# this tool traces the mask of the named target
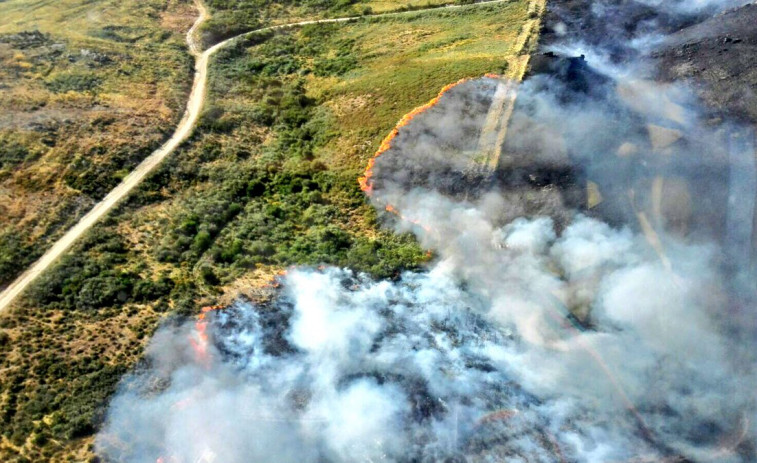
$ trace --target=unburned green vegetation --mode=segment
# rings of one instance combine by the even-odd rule
[[[448,5],[473,3],[472,0],[309,0],[302,1],[282,0],[275,1],[261,0],[249,0],[242,2],[234,0],[208,0],[207,4],[211,10],[213,16],[200,28],[206,45],[212,44],[244,32],[275,24],[283,24],[306,20],[376,14],[434,8]]]
[[[395,217],[375,212],[358,187],[357,178],[383,138],[401,116],[434,96],[443,85],[461,78],[506,70],[511,57],[521,52],[515,44],[528,13],[526,3],[516,1],[485,6],[404,14],[387,18],[365,18],[353,23],[313,25],[284,31],[253,34],[219,52],[211,63],[209,94],[200,123],[191,139],[160,166],[134,193],[47,273],[41,276],[12,311],[0,317],[1,386],[0,457],[3,461],[84,460],[91,457],[92,435],[102,421],[107,401],[122,374],[136,364],[148,339],[162,319],[194,315],[200,305],[224,303],[241,294],[252,294],[278,270],[294,264],[347,266],[378,277],[395,278],[402,270],[419,268],[428,258],[411,236],[392,234],[388,226]],[[13,159],[38,156],[34,150],[17,149]]]

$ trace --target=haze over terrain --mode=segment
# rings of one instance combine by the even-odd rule
[[[362,461],[549,462],[751,462],[757,460],[755,385],[757,194],[754,2],[738,0],[666,1],[556,0],[549,2],[498,2],[382,15],[383,4],[371,2],[366,18],[257,32],[227,43],[208,64],[208,92],[192,136],[46,273],[2,316],[3,379],[1,456],[10,461],[81,459],[132,462]],[[279,10],[210,2],[210,20],[198,30],[206,45],[259,26],[338,16],[362,6],[281,5]]]

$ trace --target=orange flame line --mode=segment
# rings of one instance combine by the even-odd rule
[[[202,307],[201,312],[197,317],[195,324],[195,329],[196,337],[190,337],[189,341],[195,353],[197,362],[209,368],[209,358],[207,350],[209,341],[209,336],[207,332],[208,322],[206,319],[208,313],[210,312],[224,309],[225,307],[221,305],[214,306],[208,306]]]
[[[416,117],[431,108],[437,105],[443,96],[449,91],[458,86],[475,78],[473,77],[467,77],[450,84],[444,86],[435,97],[423,105],[416,108],[404,115],[388,135],[383,140],[375,154],[368,162],[363,175],[358,178],[358,182],[362,191],[371,197],[373,192],[373,183],[372,179],[377,158],[390,149],[394,140],[399,134],[400,130],[406,126]],[[423,224],[420,220],[409,218],[400,213],[398,209],[391,204],[387,204],[384,209],[390,213],[395,215],[401,219],[423,228],[427,232],[432,232],[431,228]],[[499,79],[503,77],[496,74],[487,73],[484,78]],[[426,257],[431,258],[431,253],[429,250]]]
[[[383,140],[375,154],[369,161],[363,175],[358,178],[358,182],[362,191],[371,197],[373,190],[373,186],[372,177],[376,159],[392,147],[392,143],[399,133],[400,129],[406,126],[417,116],[438,104],[441,99],[448,91],[457,86],[473,79],[469,77],[461,79],[456,82],[444,86],[437,95],[425,104],[414,109],[402,117],[395,127]],[[498,79],[502,77],[500,75],[492,74],[485,74],[484,77]]]
[[[428,233],[432,233],[432,228],[422,223],[420,220],[416,219],[410,218],[404,215],[396,208],[390,204],[388,204],[384,207],[386,211],[398,217],[404,221],[411,223],[420,227]]]
[[[278,271],[270,278],[268,282],[263,285],[263,287],[268,288],[277,288],[281,287],[281,279],[288,274],[289,270],[287,269],[283,269]],[[289,269],[294,268],[294,266],[290,266]]]

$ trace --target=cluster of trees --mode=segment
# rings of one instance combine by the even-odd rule
[[[319,149],[339,135],[339,128],[326,108],[307,94],[304,75],[339,76],[353,69],[360,63],[353,40],[336,39],[337,25],[319,25],[303,28],[299,34],[274,33],[260,34],[219,54],[211,86],[221,94],[231,88],[246,94],[252,107],[227,106],[206,112],[201,125],[205,133],[234,139],[250,125],[266,127],[275,136],[253,156],[234,144],[204,143],[195,154],[203,163],[228,158],[234,165],[207,174],[214,179],[214,188],[204,191],[203,198],[194,198],[186,203],[186,212],[176,219],[157,251],[157,259],[168,262],[194,261],[201,258],[211,265],[200,272],[206,284],[226,281],[255,265],[328,264],[347,266],[383,277],[394,276],[399,269],[416,267],[425,257],[412,238],[383,233],[380,240],[367,238],[348,224],[350,214],[366,216],[368,225],[375,226],[375,214],[355,182],[361,166],[330,169],[318,158]],[[249,46],[256,46],[255,53],[248,52]]]
[[[138,267],[127,270],[123,269],[129,261],[127,248],[120,235],[108,232],[104,227],[98,227],[86,237],[75,253],[68,254],[62,258],[60,263],[41,276],[29,291],[28,296],[34,305],[51,309],[80,310],[94,310],[134,302],[154,301],[170,295],[176,284],[167,275],[141,276]]]
[[[31,364],[32,371],[15,370],[3,377],[3,386],[6,392],[6,397],[0,415],[0,422],[5,430],[4,434],[14,445],[21,446],[31,437],[34,444],[41,448],[52,439],[67,440],[88,436],[94,432],[95,425],[102,420],[103,406],[120,379],[126,371],[126,367],[110,365],[93,356],[77,362],[72,362],[59,355],[42,355]],[[24,387],[29,375],[33,375],[40,383],[30,391]],[[61,394],[55,384],[63,378],[67,379],[67,394]],[[49,423],[40,422],[40,417],[52,416]]]

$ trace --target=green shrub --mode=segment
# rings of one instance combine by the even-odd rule
[[[203,252],[209,248],[212,243],[212,237],[208,231],[205,230],[198,232],[194,239],[193,248],[198,252]]]
[[[56,74],[45,81],[45,86],[51,91],[55,93],[65,93],[70,91],[81,92],[91,92],[97,89],[102,84],[102,79],[92,74],[71,73]]]
[[[200,269],[200,276],[205,283],[212,286],[218,285],[220,282],[212,267],[208,266],[201,266]]]
[[[76,306],[80,309],[89,309],[106,307],[118,303],[123,303],[131,299],[132,283],[131,279],[127,275],[117,276],[109,276],[107,275],[90,278],[83,282],[76,299]]]
[[[0,169],[8,168],[12,168],[20,164],[29,159],[33,156],[29,149],[28,145],[23,144],[16,141],[9,140],[3,137],[4,138],[0,138]]]
[[[10,230],[8,232],[0,233],[0,284],[10,282],[29,263],[31,259],[30,251],[22,242],[19,235]]]

